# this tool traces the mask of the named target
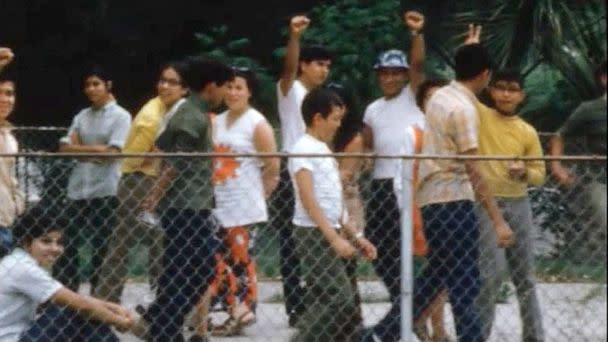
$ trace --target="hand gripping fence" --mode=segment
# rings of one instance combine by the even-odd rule
[[[162,340],[163,331],[177,331],[187,338],[206,335],[213,341],[373,341],[372,332],[392,341],[420,341],[457,340],[457,332],[480,329],[488,341],[598,341],[606,339],[606,156],[578,156],[523,158],[511,156],[460,156],[341,154],[324,155],[175,153],[119,154],[77,154],[41,152],[54,149],[55,130],[16,130],[22,153],[0,155],[0,160],[16,159],[16,177],[27,208],[43,208],[47,215],[68,218],[63,233],[63,254],[48,273],[67,287],[123,306],[141,320],[133,331],[119,331],[89,318],[86,313],[67,310],[41,295],[48,287],[27,284],[22,292],[43,303],[28,326],[23,340],[59,340],[99,337],[123,341]],[[339,257],[317,229],[293,225],[294,191],[284,166],[289,158],[369,159],[394,157],[404,161],[446,159],[512,162],[547,161],[547,178],[543,184],[529,187],[524,197],[497,197],[497,205],[514,234],[514,245],[498,249],[493,225],[478,203],[459,202],[448,205],[429,205],[414,210],[412,179],[405,174],[400,181],[373,180],[366,165],[352,174],[355,180],[342,185],[325,182],[323,191],[342,191],[343,205],[349,214],[347,220],[377,247],[378,257],[370,263],[359,253],[347,260]],[[185,168],[213,164],[223,177],[203,181],[212,190],[228,180],[245,158],[281,158],[282,164],[281,181],[270,197],[260,201],[258,180],[247,174],[239,189],[225,193],[184,188],[167,190],[155,210],[144,211],[140,208],[158,178],[136,172],[122,174],[114,193],[103,197],[73,198],[68,189],[82,190],[92,185],[85,179],[75,188],[70,178],[77,163],[100,165],[117,159],[182,160]],[[573,184],[559,185],[550,174],[550,161],[559,160],[572,171]],[[11,273],[29,272],[30,263],[13,252],[2,259],[11,258]],[[210,207],[190,210],[189,204],[198,193],[215,197]],[[187,186],[190,177],[203,177],[194,170],[177,170],[176,184]],[[328,174],[314,174],[315,181],[322,182]],[[227,206],[227,210],[211,215],[211,209]],[[356,247],[356,240],[345,235],[345,241]]]

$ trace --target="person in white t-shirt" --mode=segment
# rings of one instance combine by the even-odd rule
[[[418,85],[423,81],[424,43],[421,32],[424,26],[424,15],[415,11],[409,11],[404,14],[404,24],[412,35],[409,62],[401,50],[389,50],[380,54],[374,68],[383,96],[369,105],[365,110],[363,136],[366,147],[379,155],[401,155],[406,141],[406,127],[425,121],[423,115],[415,103],[415,95]],[[400,215],[396,192],[400,191],[399,186],[400,163],[399,159],[380,158],[374,160],[372,187],[373,191],[368,202],[366,217],[367,221],[365,233],[378,249],[378,258],[374,263],[375,271],[382,279],[389,292],[392,304],[392,308],[387,314],[369,333],[384,341],[399,341],[400,331],[400,242],[401,236]]]
[[[48,210],[35,206],[18,219],[13,227],[13,233],[18,246],[0,260],[0,342],[33,341],[59,341],[88,340],[92,338],[102,338],[106,341],[118,341],[117,337],[113,334],[108,325],[112,325],[121,330],[128,330],[134,322],[134,316],[127,310],[116,304],[78,294],[65,287],[51,276],[48,270],[63,252],[62,239],[62,229],[65,223],[49,214]],[[34,320],[36,308],[43,303],[50,303],[38,319]]]
[[[288,168],[293,181],[296,198],[295,212],[292,225],[297,252],[301,260],[307,285],[306,310],[297,322],[298,332],[291,340],[295,342],[318,341],[340,341],[342,336],[351,336],[352,332],[345,330],[357,309],[355,302],[355,291],[346,270],[344,259],[352,258],[355,253],[355,247],[367,258],[371,260],[376,257],[376,249],[357,229],[348,223],[337,160],[332,157],[309,157],[299,156],[290,158]],[[329,89],[314,89],[305,97],[302,107],[303,118],[307,126],[306,133],[296,143],[290,152],[294,154],[332,154],[328,144],[332,141],[344,114],[344,105],[339,96]]]
[[[310,20],[304,16],[295,16],[290,20],[289,35],[283,69],[280,79],[277,84],[278,111],[281,125],[281,151],[286,152],[290,151],[294,144],[304,133],[306,128],[301,113],[302,100],[309,91],[318,87],[324,83],[329,74],[332,58],[331,53],[325,48],[321,46],[307,46],[300,48],[300,37],[310,24]],[[282,278],[286,309],[289,319],[290,326],[294,326],[300,313],[304,311],[303,302],[304,289],[301,287],[300,262],[295,252],[295,245],[291,235],[290,222],[293,217],[293,210],[294,196],[285,161],[281,168],[281,179],[272,203],[272,225],[280,234],[280,267]]]

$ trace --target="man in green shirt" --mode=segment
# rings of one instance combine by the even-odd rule
[[[607,206],[606,167],[605,163],[587,162],[578,163],[572,170],[567,169],[560,161],[552,161],[550,165],[552,173],[556,180],[573,194],[578,194],[576,199],[568,202],[572,205],[572,210],[582,216],[585,227],[581,232],[580,241],[600,242],[600,245],[593,246],[594,251],[603,251],[600,257],[605,258],[606,254]],[[606,156],[608,131],[606,86],[607,82],[606,61],[604,61],[596,72],[596,76],[603,88],[604,94],[599,98],[581,103],[553,138],[550,145],[550,154],[557,157],[563,153],[565,144],[571,147],[576,143],[576,154]]]
[[[164,159],[158,179],[142,204],[144,210],[153,210],[158,207],[165,234],[163,261],[163,270],[158,280],[156,298],[143,316],[148,341],[182,341],[183,337],[181,333],[185,315],[189,313],[199,298],[200,294],[204,293],[214,268],[214,253],[220,242],[215,238],[217,226],[212,214],[213,202],[213,188],[210,182],[212,166],[209,158],[194,157],[180,158],[169,157]],[[161,122],[160,132],[156,142],[157,148],[164,152],[211,152],[212,148],[210,124],[206,112],[206,103],[211,100],[208,95],[210,88],[220,88],[231,78],[232,72],[230,68],[218,62],[200,59],[190,59],[184,72],[177,72],[183,79],[163,80],[167,83],[183,82],[189,89],[190,95],[168,110],[165,116],[166,122]]]

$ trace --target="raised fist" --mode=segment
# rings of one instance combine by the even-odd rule
[[[290,26],[290,31],[292,34],[301,35],[304,30],[308,27],[310,23],[310,19],[305,16],[295,16],[291,19]]]
[[[411,31],[417,32],[422,30],[424,26],[425,19],[423,14],[419,12],[415,11],[406,11],[403,17],[406,27]]]
[[[9,48],[4,47],[0,47],[0,69],[1,69],[10,63],[14,57],[14,55],[11,49]]]

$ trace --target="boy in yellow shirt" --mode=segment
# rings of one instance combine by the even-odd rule
[[[542,185],[545,177],[545,161],[523,161],[491,160],[478,163],[505,218],[514,233],[514,244],[504,250],[512,279],[516,288],[523,328],[522,341],[544,341],[541,313],[535,289],[533,248],[532,243],[532,213],[527,191],[528,185]],[[478,103],[477,108],[479,116],[479,151],[481,155],[508,155],[526,157],[542,157],[542,150],[537,131],[518,116],[517,109],[525,98],[521,76],[517,70],[504,70],[496,73],[489,87],[489,93],[494,109]],[[485,339],[489,338],[494,318],[496,298],[500,288],[501,280],[497,265],[498,257],[503,255],[499,251],[490,221],[484,211],[480,209],[480,270],[482,281],[482,287],[477,300]]]

